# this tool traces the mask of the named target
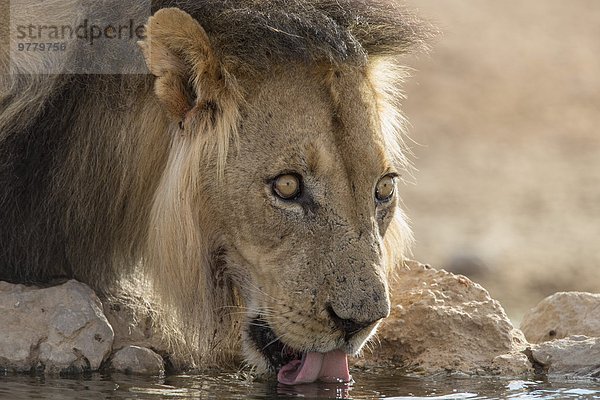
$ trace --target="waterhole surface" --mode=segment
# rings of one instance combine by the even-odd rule
[[[196,375],[176,375],[163,378],[145,378],[122,375],[103,376],[97,375],[88,378],[66,379],[10,375],[0,376],[0,399],[209,399],[264,399],[300,397],[305,398],[374,399],[380,398],[393,399],[580,399],[600,399],[600,381],[564,381],[514,380],[478,377],[460,378],[414,378],[388,371],[374,371],[366,372],[354,371],[354,384],[314,384],[286,387],[271,381],[248,381],[241,374],[227,373]]]

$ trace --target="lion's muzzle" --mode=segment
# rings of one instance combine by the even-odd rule
[[[335,328],[344,334],[345,341],[349,342],[355,336],[364,331],[372,329],[378,321],[388,316],[390,312],[390,303],[388,294],[386,278],[380,273],[377,264],[359,263],[349,262],[351,273],[346,270],[341,274],[334,274],[335,279],[330,279],[330,287],[329,302],[325,305],[327,313]]]

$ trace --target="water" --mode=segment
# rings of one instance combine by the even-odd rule
[[[490,378],[410,378],[386,371],[354,373],[355,383],[350,385],[315,384],[286,387],[271,381],[248,381],[238,374],[226,373],[203,375],[178,375],[161,378],[145,378],[120,375],[102,376],[74,379],[53,379],[31,376],[0,376],[0,399],[96,399],[100,398],[119,399],[258,399],[291,398],[297,397],[312,398],[337,398],[368,399],[378,398],[395,399],[579,399],[600,399],[600,381],[543,381],[513,380]]]

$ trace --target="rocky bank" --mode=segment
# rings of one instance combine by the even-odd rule
[[[529,354],[537,369],[544,374],[551,375],[565,376],[571,378],[587,377],[600,378],[600,294],[577,292],[559,292],[544,299],[524,316],[520,327],[531,345]]]
[[[589,378],[600,378],[600,295],[585,293],[559,293],[543,301],[523,319],[522,331],[513,326],[501,306],[484,288],[465,277],[414,262],[406,262],[400,269],[396,280],[392,284],[392,313],[380,326],[376,340],[364,352],[363,357],[353,359],[354,367],[365,368],[385,366],[402,369],[411,374],[459,373],[473,375],[523,376],[541,374]],[[90,287],[75,281],[69,281],[61,285],[47,288],[37,288],[0,282],[0,369],[11,372],[43,372],[47,374],[89,372],[103,369],[136,374],[160,375],[165,373],[164,351],[154,332],[151,319],[138,320],[135,313],[119,302],[106,300],[104,306]]]
[[[390,317],[383,322],[378,335],[380,344],[359,363],[369,366],[381,364],[404,368],[410,372],[429,374],[443,372],[458,372],[468,374],[494,374],[517,376],[533,372],[532,367],[523,351],[527,348],[527,343],[521,331],[513,327],[500,304],[492,298],[484,288],[465,277],[414,262],[407,262],[399,272],[392,290],[392,311]]]

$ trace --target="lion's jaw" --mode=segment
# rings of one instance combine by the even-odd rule
[[[273,271],[284,269],[280,276],[260,277],[250,273],[238,283],[245,300],[246,319],[242,336],[244,355],[250,363],[259,367],[259,371],[277,372],[280,383],[291,384],[312,382],[317,379],[331,381],[350,381],[346,354],[356,354],[374,333],[381,319],[390,314],[386,281],[365,271],[354,276],[342,265],[315,259],[315,265],[331,265],[331,269],[323,267],[324,276],[316,279],[315,270],[298,267],[298,274],[290,273],[291,269],[271,267]],[[344,327],[340,313],[349,321],[358,320],[362,322],[351,327]],[[251,270],[256,258],[244,257],[244,265]],[[336,267],[345,272],[346,276],[332,271]]]
[[[328,285],[324,282],[322,292],[316,296],[308,294],[315,291],[308,288],[314,285],[307,282],[305,285],[294,283],[294,289],[282,284],[280,294],[272,295],[261,283],[251,284],[246,283],[244,294],[247,300],[245,327],[242,334],[244,355],[247,361],[258,367],[261,372],[269,371],[277,373],[279,383],[290,384],[308,383],[317,380],[329,382],[347,382],[351,380],[348,368],[347,355],[357,353],[374,333],[381,319],[389,314],[389,306],[386,289],[384,287],[384,300],[373,305],[381,309],[363,325],[347,330],[336,323],[331,299],[349,291],[326,289]],[[354,296],[345,296],[349,303]],[[286,296],[282,291],[289,291]]]
[[[344,375],[345,354],[357,353],[374,332],[380,320],[390,313],[387,279],[390,258],[384,240],[388,228],[395,223],[396,197],[383,205],[374,198],[376,185],[381,178],[395,169],[382,138],[373,92],[363,74],[347,72],[336,74],[328,84],[320,75],[303,67],[296,66],[272,74],[245,91],[248,106],[243,109],[237,149],[231,152],[225,165],[223,183],[215,189],[221,215],[230,269],[245,302],[246,318],[242,341],[246,359],[264,371],[283,371],[290,380],[279,378],[284,383],[297,382],[304,371],[312,377],[320,375],[313,370],[321,366],[324,372]],[[294,174],[301,178],[302,194],[291,200],[281,198],[274,190],[274,179],[284,174]]]

